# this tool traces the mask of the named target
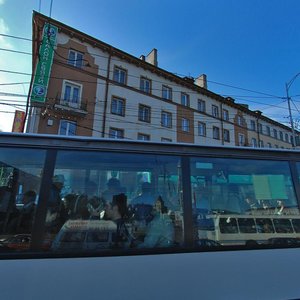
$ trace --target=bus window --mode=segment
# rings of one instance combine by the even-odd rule
[[[263,218],[256,218],[257,231],[260,233],[273,233],[275,232],[272,221],[271,219]]]
[[[35,215],[43,168],[45,157],[45,151],[37,150],[10,148],[1,148],[0,155],[0,223],[1,251],[12,251],[29,250],[31,239],[32,227]]]
[[[238,231],[237,222],[235,218],[227,217],[229,218],[220,218],[220,224],[219,222],[220,232],[223,233],[238,233]]]
[[[85,220],[89,220],[88,229],[84,229],[87,233],[87,238],[80,242],[88,245],[71,244],[76,250],[80,251],[84,249],[91,251],[126,248],[144,248],[171,247],[182,245],[184,232],[181,192],[181,178],[180,157],[173,156],[116,153],[84,151],[58,151],[54,173],[63,178],[63,187],[57,192],[61,204],[55,217],[51,218],[51,207],[49,207],[46,222],[47,233],[51,235],[54,241],[53,251],[60,251],[65,246],[58,240],[63,236],[62,231],[80,231],[75,222],[70,230],[70,221],[78,222],[78,227]],[[117,226],[109,228],[109,239],[104,228],[108,226],[112,222]],[[96,230],[92,225],[92,221],[98,226]],[[101,221],[101,224],[95,223]]]
[[[194,227],[196,234],[195,239],[211,239],[222,244],[239,245],[243,244],[248,240],[254,240],[260,243],[267,242],[268,238],[276,238],[276,234],[293,233],[292,225],[284,216],[288,215],[300,217],[298,203],[296,197],[288,161],[221,158],[193,157],[190,162],[193,217]],[[199,219],[210,220],[219,225],[214,227],[214,232],[204,226],[200,226]],[[276,223],[273,228],[273,217]]]
[[[241,233],[256,233],[256,226],[254,220],[255,219],[249,218],[238,218],[238,222],[239,228]]]
[[[291,225],[291,223],[289,219],[273,219],[275,229],[277,233],[293,233],[293,229]]]
[[[292,224],[294,229],[296,233],[300,233],[300,219],[292,219]]]

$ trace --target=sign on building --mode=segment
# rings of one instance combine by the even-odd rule
[[[54,48],[56,44],[56,39],[58,28],[50,24],[45,24],[43,32],[43,36],[42,43],[40,47],[38,63],[37,64],[35,73],[34,80],[31,92],[31,102],[38,102],[45,103],[48,85],[54,53]]]
[[[16,110],[15,113],[12,129],[12,132],[23,132],[24,125],[25,119],[25,112],[23,111]]]

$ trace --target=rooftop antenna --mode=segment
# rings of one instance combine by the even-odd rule
[[[52,9],[53,0],[51,0],[50,5],[50,11],[49,16],[51,19]]]

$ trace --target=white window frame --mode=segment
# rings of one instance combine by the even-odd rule
[[[223,129],[223,140],[226,142],[230,142],[230,131],[227,129]]]
[[[276,139],[278,139],[278,133],[277,129],[274,128],[273,131],[273,137]]]
[[[187,93],[181,92],[181,104],[184,106],[188,107],[190,106],[190,102],[189,95]]]
[[[151,107],[143,104],[139,104],[138,116],[138,120],[142,122],[152,123],[151,122]]]
[[[63,105],[66,105],[75,108],[80,108],[81,104],[82,90],[82,85],[68,80],[63,80],[63,84],[62,89],[61,99],[60,103]],[[70,99],[65,99],[66,92],[66,88],[69,87],[70,87],[71,91],[70,95]],[[75,101],[76,99],[74,97],[74,91],[76,87],[78,90],[78,97],[77,101]]]
[[[242,127],[243,125],[243,117],[239,115],[237,117],[237,124]]]
[[[172,100],[172,88],[169,87],[165,85],[162,85],[162,98],[168,100]]]
[[[220,140],[220,128],[215,126],[213,126],[213,139]]]
[[[256,124],[255,120],[250,120],[250,130],[255,131],[256,131]]]
[[[205,114],[206,110],[206,104],[205,100],[199,99],[198,100],[198,106],[197,108],[199,112],[204,112]]]
[[[182,118],[181,121],[181,125],[182,131],[186,132],[190,132],[190,120],[186,118]]]
[[[251,146],[254,148],[258,147],[257,146],[257,142],[256,138],[252,138],[251,141]]]
[[[148,134],[138,133],[137,135],[137,139],[143,141],[150,141],[150,135]]]
[[[271,130],[270,126],[266,126],[266,134],[267,136],[271,136]]]
[[[172,139],[168,138],[166,138],[162,137],[161,140],[161,142],[172,142]]]
[[[219,116],[219,107],[215,105],[212,105],[212,116],[216,118],[220,117]]]
[[[124,131],[123,129],[110,127],[109,130],[109,138],[116,139],[123,139],[124,137]]]
[[[68,55],[68,59],[67,63],[77,68],[82,68],[83,64],[84,54],[76,50],[72,49],[70,49]],[[74,58],[71,58],[72,54],[74,55]]]
[[[282,141],[284,141],[283,134],[283,132],[281,131],[279,131],[279,139]]]
[[[120,67],[115,66],[114,68],[113,75],[113,80],[121,84],[124,84],[125,86],[127,79],[127,70],[124,69]]]
[[[260,148],[264,148],[264,141],[263,140],[259,140],[259,146]]]
[[[198,136],[201,136],[205,137],[206,135],[206,123],[202,122],[199,121],[198,124]]]
[[[166,111],[162,111],[161,114],[161,126],[163,127],[172,128],[172,113]]]
[[[75,122],[70,121],[63,119],[61,121],[60,119],[59,127],[59,131],[58,133],[59,135],[74,136],[76,135],[77,123]],[[66,124],[66,133],[62,133],[62,130],[63,124]],[[72,132],[70,127],[72,126],[73,125],[75,126],[75,130],[74,135]]]
[[[151,94],[151,88],[152,84],[151,80],[145,77],[141,76],[140,79],[140,90],[148,94]]]
[[[125,116],[125,109],[126,101],[125,99],[114,96],[113,95],[111,102],[111,114],[122,116]]]
[[[223,109],[223,120],[228,121],[229,121],[229,111],[227,109]]]
[[[238,136],[238,145],[241,146],[245,146],[245,135],[241,133],[239,133]]]

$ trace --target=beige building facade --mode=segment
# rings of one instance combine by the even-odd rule
[[[53,47],[54,55],[45,102],[31,102],[27,132],[51,134],[88,136],[110,138],[123,138],[133,140],[148,140],[158,142],[191,143],[201,145],[211,145],[292,148],[291,139],[292,134],[290,128],[262,115],[260,111],[251,111],[247,106],[236,103],[233,98],[225,98],[208,90],[206,76],[202,75],[195,79],[188,77],[182,78],[158,67],[158,54],[155,48],[146,56],[136,57],[59,22],[38,13],[33,13],[33,71],[38,63],[41,37],[45,24],[50,23],[58,28],[56,43]]]

